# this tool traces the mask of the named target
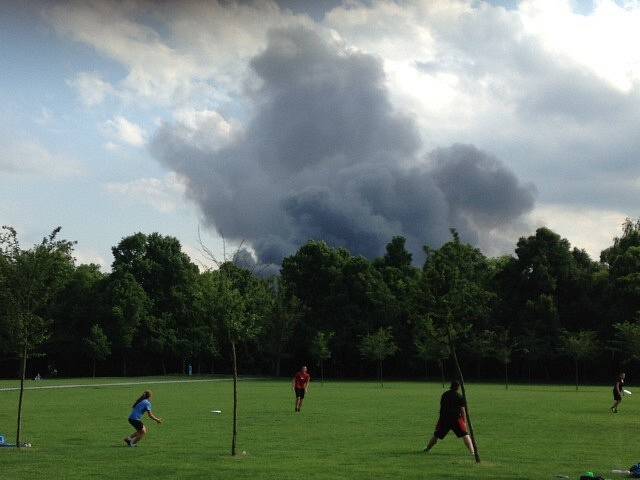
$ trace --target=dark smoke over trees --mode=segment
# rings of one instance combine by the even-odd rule
[[[464,240],[483,246],[495,244],[494,233],[519,223],[534,206],[534,187],[522,184],[503,162],[471,145],[457,144],[424,155],[416,122],[411,116],[394,110],[387,90],[382,62],[374,56],[342,49],[313,31],[302,27],[272,32],[266,49],[251,61],[252,80],[248,93],[252,112],[245,126],[214,146],[200,139],[214,136],[209,126],[186,132],[183,124],[166,124],[159,129],[152,143],[152,153],[161,163],[186,179],[189,197],[201,208],[207,223],[232,240],[247,240],[256,253],[259,263],[277,265],[311,237],[371,259],[383,254],[386,241],[398,233],[406,238],[408,251],[418,256],[424,243],[438,247],[448,239],[450,226],[455,226]]]
[[[512,256],[488,258],[478,249],[461,241],[457,231],[438,249],[425,246],[423,254],[412,255],[403,236],[391,237],[383,254],[371,260],[318,240],[307,241],[281,262],[280,275],[269,279],[256,275],[257,267],[240,254],[237,265],[229,261],[212,270],[199,271],[174,238],[155,233],[129,235],[113,248],[112,272],[103,274],[95,265],[76,265],[71,254],[58,258],[64,265],[55,292],[32,313],[47,324],[47,334],[33,351],[26,376],[44,375],[55,370],[66,376],[185,373],[191,364],[195,373],[229,373],[231,354],[228,338],[228,299],[230,295],[242,303],[243,315],[252,321],[251,336],[241,339],[241,374],[288,374],[304,363],[311,366],[319,332],[329,332],[323,369],[329,378],[371,377],[374,371],[363,359],[357,345],[380,330],[390,332],[397,351],[385,361],[385,377],[441,379],[441,369],[452,375],[448,345],[430,335],[428,326],[442,323],[443,310],[455,312],[457,349],[462,366],[473,365],[465,375],[469,379],[504,379],[508,364],[509,381],[541,380],[585,383],[608,380],[618,368],[637,369],[637,333],[640,329],[640,222],[628,221],[598,262],[546,227],[518,240]],[[0,376],[15,378],[19,369],[12,326],[16,310],[15,287],[10,280],[20,269],[10,236],[0,237]],[[568,349],[566,339],[587,337],[600,347],[578,358],[575,349]],[[451,276],[461,295],[450,295],[444,287],[438,271],[459,272]],[[87,338],[100,347],[87,348]],[[505,342],[483,342],[502,337]],[[508,358],[498,350],[508,347]],[[465,303],[471,297],[484,300]]]

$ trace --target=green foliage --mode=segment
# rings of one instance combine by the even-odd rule
[[[640,321],[624,321],[613,325],[615,332],[613,341],[611,342],[614,349],[622,354],[626,362],[640,360]]]
[[[328,332],[318,331],[313,339],[309,352],[311,357],[319,364],[330,359],[332,354],[330,347],[330,343],[335,334],[334,332]]]
[[[14,228],[3,226],[0,238],[0,312],[4,319],[0,327],[2,331],[2,345],[6,351],[21,354],[29,354],[38,348],[49,338],[51,321],[43,317],[57,293],[63,289],[73,270],[73,261],[72,254],[74,242],[58,239],[60,228],[56,228],[38,244],[29,249],[21,249]]]
[[[574,359],[580,361],[589,359],[596,355],[600,348],[597,331],[585,331],[571,332],[565,331],[561,338],[562,352]]]
[[[111,345],[107,336],[99,325],[95,324],[91,328],[89,336],[84,339],[84,348],[87,355],[96,360],[105,360],[111,353]]]
[[[415,375],[457,353],[463,365],[475,365],[478,377],[495,377],[500,366],[480,359],[496,359],[505,366],[514,363],[517,371],[548,380],[559,380],[567,356],[565,332],[594,332],[602,342],[617,351],[613,357],[602,348],[594,352],[594,376],[603,379],[619,361],[636,360],[633,326],[640,308],[640,222],[628,220],[613,245],[602,253],[603,263],[593,261],[587,253],[545,227],[518,241],[514,254],[488,259],[478,249],[463,242],[454,229],[451,240],[434,249],[426,247],[423,267],[417,269],[403,237],[393,237],[380,258],[367,259],[319,241],[310,241],[282,262],[281,277],[265,280],[229,261],[217,266],[219,270],[199,272],[174,237],[139,233],[124,238],[113,249],[112,272],[104,273],[95,265],[73,265],[72,243],[57,239],[58,230],[31,249],[22,249],[12,228],[0,230],[0,349],[12,356],[26,346],[31,354],[46,355],[47,363],[55,364],[67,375],[83,373],[76,359],[85,353],[83,339],[91,338],[94,325],[100,326],[116,358],[136,364],[137,373],[182,372],[187,363],[211,365],[221,359],[219,371],[230,371],[230,341],[237,342],[244,372],[278,374],[312,358],[317,362],[318,332],[333,333],[330,343],[332,373],[338,376],[360,375],[361,351],[355,347],[366,333],[387,329],[393,330],[393,342],[403,354],[390,357],[386,368],[403,375]],[[16,367],[11,362],[0,364],[3,374],[12,374]],[[113,363],[103,367],[113,373]]]
[[[374,333],[364,336],[361,341],[359,348],[363,357],[373,362],[381,362],[393,355],[398,351],[398,347],[394,342],[391,327],[381,328]]]
[[[424,294],[428,309],[440,324],[446,324],[447,333],[463,332],[471,325],[481,325],[486,321],[494,296],[488,287],[489,271],[489,264],[480,250],[469,245],[461,242],[457,232],[452,230],[453,240],[444,244],[440,249],[434,250],[424,247],[428,256],[424,266],[423,282]]]
[[[383,386],[382,377],[382,368],[384,360],[394,355],[398,350],[397,344],[395,344],[391,327],[379,328],[375,333],[369,334],[363,337],[360,343],[359,348],[362,356],[370,361],[378,363],[379,373],[379,379],[382,387]]]

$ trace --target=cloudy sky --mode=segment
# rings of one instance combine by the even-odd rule
[[[225,1],[135,2],[2,2],[0,19],[0,222],[14,225],[28,244],[60,224],[66,237],[78,240],[77,257],[109,267],[111,246],[130,233],[157,231],[179,237],[188,253],[199,259],[197,233],[199,224],[210,247],[220,252],[219,231],[233,244],[245,240],[260,262],[275,263],[309,238],[320,238],[368,256],[378,255],[392,235],[405,234],[414,253],[425,243],[436,246],[447,239],[448,227],[456,227],[465,239],[492,255],[510,251],[518,237],[546,224],[596,257],[618,231],[624,217],[638,217],[637,201],[640,190],[640,2],[636,0],[507,0]]]

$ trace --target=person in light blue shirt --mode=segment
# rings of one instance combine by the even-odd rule
[[[158,424],[162,424],[162,419],[155,416],[152,411],[152,407],[151,403],[152,395],[152,391],[145,391],[135,402],[132,407],[132,411],[128,419],[129,423],[136,429],[135,433],[129,436],[124,438],[124,442],[130,447],[134,447],[146,434],[147,430],[142,421],[142,419],[145,413]]]

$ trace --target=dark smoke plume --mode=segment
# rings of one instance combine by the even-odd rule
[[[208,222],[229,239],[246,239],[254,249],[261,264],[277,264],[309,239],[322,239],[335,246],[345,246],[354,253],[372,257],[380,255],[393,235],[404,235],[414,255],[426,244],[437,246],[449,238],[449,227],[456,227],[464,240],[477,244],[480,234],[518,222],[534,205],[533,187],[522,184],[503,163],[470,145],[455,145],[432,152],[426,159],[419,158],[420,140],[415,121],[394,111],[389,100],[381,62],[373,56],[341,50],[311,30],[298,28],[271,32],[267,49],[250,64],[261,85],[252,95],[256,111],[244,130],[225,146],[215,149],[189,140],[176,125],[167,124],[160,128],[152,144],[153,153],[163,164],[187,178],[189,195],[201,208]]]

